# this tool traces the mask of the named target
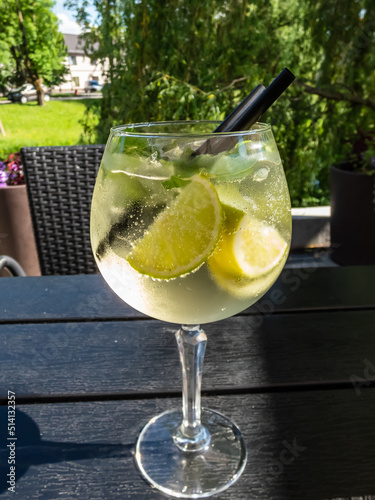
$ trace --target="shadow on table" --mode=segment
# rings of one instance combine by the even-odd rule
[[[130,444],[84,443],[59,442],[45,441],[41,439],[39,428],[31,417],[19,410],[15,411],[15,424],[16,432],[14,437],[9,435],[8,428],[12,431],[12,421],[8,422],[8,407],[1,407],[0,413],[0,494],[13,485],[12,481],[18,481],[32,465],[47,464],[66,461],[70,461],[99,458],[129,457],[134,444]]]
[[[355,497],[362,498],[375,492],[375,429],[374,422],[375,406],[374,389],[363,385],[360,391],[354,387],[339,389],[318,386],[305,390],[297,387],[253,396],[253,419],[251,433],[254,440],[254,457],[250,454],[248,467],[258,471],[261,483],[267,492],[267,498],[292,500],[297,499],[311,500]],[[292,315],[275,316],[265,319],[261,326],[253,331],[259,342],[259,354],[262,360],[262,372],[265,380],[277,381],[281,365],[290,370],[291,379],[293,373],[305,373],[304,381],[314,380],[313,376],[325,376],[332,371],[324,353],[335,350],[336,357],[332,354],[332,362],[343,363],[342,359],[351,359],[342,353],[353,346],[340,335],[334,336],[337,329],[337,320],[326,325],[333,332],[324,336],[319,335],[319,328],[314,339],[305,335],[305,331],[293,331],[298,325]],[[261,436],[259,450],[255,446],[257,436]],[[284,332],[279,342],[275,340],[279,332]],[[347,366],[347,380],[353,371]],[[288,373],[283,373],[284,381]]]

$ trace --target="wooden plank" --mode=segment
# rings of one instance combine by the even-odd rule
[[[39,321],[88,319],[117,317],[122,318],[139,318],[144,316],[126,304],[116,295],[112,291],[100,275],[75,275],[71,276],[50,276],[19,278],[3,278],[0,282],[0,321],[16,321],[39,320]]]
[[[0,326],[0,396],[4,397],[10,386],[20,396],[32,396],[140,394],[179,392],[181,387],[179,360],[174,336],[176,326],[152,320],[148,321],[101,322],[4,325]],[[348,385],[375,380],[375,338],[374,334],[375,310],[366,311],[291,313],[268,316],[240,316],[206,326],[208,342],[204,367],[203,390],[207,391],[228,389],[249,390],[281,385],[344,382]]]
[[[68,320],[99,320],[107,318],[144,318],[144,316],[121,301],[109,288],[100,275],[80,275],[76,276],[55,276],[19,278],[1,278],[0,283],[0,322],[9,321],[45,321]],[[303,310],[359,308],[375,307],[375,266],[361,266],[357,267],[285,269],[271,290],[256,304],[243,314],[248,314],[291,311],[303,309]]]
[[[218,498],[225,500],[246,500],[253,498],[272,500],[308,500],[359,497],[372,494],[375,490],[375,429],[373,422],[375,407],[374,389],[366,389],[358,397],[354,390],[330,391],[318,391],[310,393],[262,394],[205,398],[202,403],[227,415],[239,425],[249,449],[248,463],[240,480]],[[165,498],[145,484],[136,471],[133,459],[134,444],[141,428],[152,416],[171,407],[178,407],[179,401],[169,400],[127,401],[17,406],[17,439],[16,456],[18,474],[15,499],[102,499],[161,500]],[[6,460],[9,454],[2,437],[0,468],[3,492],[0,498],[12,498],[4,490],[4,479],[9,467]],[[1,429],[6,428],[7,409],[3,406],[0,410]]]

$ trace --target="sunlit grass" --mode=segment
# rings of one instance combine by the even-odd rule
[[[24,104],[6,104],[0,105],[0,118],[6,133],[5,137],[0,134],[0,160],[8,156],[9,153],[19,151],[21,147],[28,146],[63,145],[71,145],[78,144],[83,130],[80,122],[87,108],[95,100],[87,99],[67,101],[50,101],[43,107],[38,106],[35,102]]]

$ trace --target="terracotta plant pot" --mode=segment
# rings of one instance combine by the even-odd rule
[[[33,276],[40,275],[40,271],[35,241],[27,196],[26,185],[19,186],[9,186],[0,188],[0,255],[8,255],[18,261],[28,276]],[[0,276],[8,276],[7,271],[2,270]]]
[[[350,164],[343,164],[338,167],[332,166],[330,174],[331,186],[331,235],[332,259],[337,263],[343,265],[364,265],[375,264],[375,213],[374,192],[374,177],[363,173],[349,171]]]

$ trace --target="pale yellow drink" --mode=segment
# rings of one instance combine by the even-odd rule
[[[182,324],[203,324],[232,316],[253,304],[270,288],[282,270],[288,254],[291,232],[290,200],[281,161],[276,148],[271,145],[268,150],[257,150],[256,138],[245,143],[248,152],[235,150],[217,155],[202,155],[194,159],[177,149],[167,149],[166,155],[142,156],[132,154],[132,149],[106,151],[97,179],[92,203],[91,236],[93,251],[101,273],[112,289],[128,304],[145,314],[164,321]],[[201,262],[194,262],[192,271],[172,271],[173,277],[158,277],[152,269],[152,263],[145,269],[143,260],[152,259],[153,240],[157,238],[173,246],[173,230],[181,231],[180,252],[192,242],[196,244],[196,232],[210,222],[201,220],[212,206],[218,223],[211,226],[213,247]],[[183,209],[176,220],[173,218],[185,190],[193,191],[193,184],[201,189],[207,208],[202,211],[198,200],[196,226],[189,207],[184,207],[189,216],[185,221]],[[183,229],[189,223],[190,237]],[[167,225],[171,212],[172,227]],[[194,249],[189,249],[193,257]]]

